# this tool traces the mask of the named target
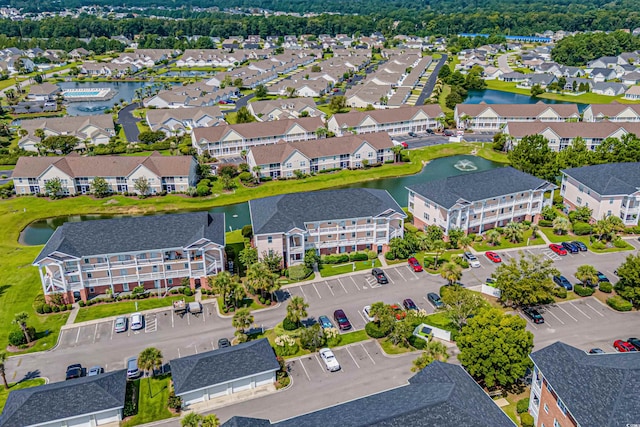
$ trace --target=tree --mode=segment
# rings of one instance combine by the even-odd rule
[[[154,376],[154,372],[162,367],[163,363],[163,356],[160,350],[156,348],[152,347],[148,347],[141,352],[138,357],[138,368],[142,370],[145,374],[151,371],[151,376]]]
[[[558,216],[558,212],[552,207],[554,206],[544,206],[541,212],[543,219],[548,221],[552,221]]]
[[[309,304],[304,301],[303,297],[299,296],[293,296],[290,301],[286,308],[287,314],[286,316],[288,320],[297,325],[299,325],[302,319],[308,315],[307,310]]]
[[[527,306],[547,302],[553,299],[552,293],[554,286],[551,276],[560,274],[553,266],[553,261],[549,259],[543,259],[541,255],[537,255],[529,254],[525,256],[521,251],[518,258],[511,258],[499,265],[492,277],[496,280],[495,287],[501,290],[501,295],[500,300],[506,303],[522,306]]]
[[[316,129],[315,133],[318,139],[320,139],[325,138],[328,134],[328,130],[324,127],[321,126]]]
[[[280,273],[282,266],[282,256],[273,250],[263,251],[261,255],[261,261],[266,264],[270,271],[274,273]]]
[[[408,339],[412,334],[414,326],[408,322],[404,321],[396,321],[393,325],[387,337],[388,340],[395,345],[403,347],[408,347],[409,343]]]
[[[258,255],[257,248],[253,247],[247,240],[243,249],[239,253],[238,259],[246,268],[258,262]]]
[[[442,290],[441,295],[442,300],[445,306],[445,312],[452,323],[460,330],[466,323],[469,317],[476,314],[485,304],[484,300],[479,294],[466,289],[458,285],[454,285]]]
[[[262,84],[261,84],[257,86],[255,90],[255,95],[258,99],[262,99],[267,97],[268,93],[267,88]]]
[[[448,234],[450,243],[453,248],[459,248],[459,240],[465,235],[463,230],[458,228],[454,228],[450,229]]]
[[[573,221],[585,222],[589,222],[591,218],[592,214],[592,209],[587,206],[580,206],[574,210],[569,213],[569,218]]]
[[[425,350],[418,358],[413,361],[413,366],[411,370],[415,372],[421,371],[423,369],[431,363],[436,360],[445,362],[448,358],[447,349],[445,345],[438,341],[430,340],[425,348]]]
[[[146,144],[152,144],[156,143],[165,139],[167,135],[162,131],[146,131],[140,133],[138,137],[139,141]]]
[[[246,106],[241,106],[238,110],[236,114],[236,123],[240,124],[241,123],[250,123],[256,121],[255,117],[254,117]]]
[[[437,240],[428,242],[427,248],[434,256],[434,268],[438,268],[439,260],[440,256],[446,251],[446,243],[442,240]]]
[[[214,292],[222,297],[225,305],[229,302],[229,297],[232,287],[233,289],[232,281],[233,283],[232,275],[226,271],[222,271],[215,276],[210,276],[208,279],[209,284]]]
[[[343,95],[339,95],[337,96],[333,96],[330,101],[329,108],[332,113],[338,113],[344,109],[346,108],[346,99]]]
[[[243,79],[238,77],[239,78],[234,79],[233,81],[233,85],[237,88],[241,88],[243,85]]]
[[[506,239],[512,243],[517,243],[523,241],[523,228],[521,224],[512,221],[507,224],[503,230],[503,233]]]
[[[28,330],[27,322],[29,315],[24,311],[15,314],[12,323],[18,325],[21,329],[26,339],[27,343],[30,343],[32,339]]]
[[[66,155],[72,152],[79,143],[79,139],[72,135],[56,135],[50,136],[44,138],[40,143],[42,147],[46,152],[55,154],[60,153],[63,155]]]
[[[460,352],[458,359],[471,375],[477,380],[481,381],[489,388],[499,385],[505,387],[514,384],[519,378],[523,377],[526,371],[531,365],[529,355],[533,347],[533,334],[526,330],[526,321],[518,316],[505,314],[499,308],[485,308],[467,322],[458,335],[456,341]]]
[[[257,292],[259,292],[264,299],[266,293],[270,292],[273,288],[278,279],[277,275],[271,271],[268,265],[260,262],[257,262],[250,265],[247,269],[247,273],[246,282],[250,289]]]
[[[111,192],[111,188],[105,179],[101,177],[95,177],[90,184],[91,190],[96,197],[101,198],[108,196]]]
[[[220,422],[218,418],[215,414],[208,414],[210,415],[203,416],[201,421],[200,422],[200,427],[218,427],[220,426]]]
[[[134,180],[134,188],[138,193],[141,197],[146,197],[148,194],[150,190],[150,186],[148,181],[147,178],[142,176]]]
[[[202,416],[199,414],[195,412],[190,412],[183,417],[181,421],[181,426],[184,427],[199,427],[200,423],[202,420]]]
[[[539,95],[544,93],[545,91],[540,85],[536,84],[537,85],[533,85],[530,90],[530,94],[532,97],[536,97]]]
[[[514,168],[541,178],[553,181],[557,173],[555,166],[555,156],[549,147],[547,139],[540,135],[530,135],[522,138],[508,153],[508,158]]]
[[[236,328],[237,332],[244,334],[245,330],[251,326],[254,322],[254,318],[249,309],[247,308],[242,308],[237,310],[234,315],[232,321],[232,326]]]
[[[372,304],[368,314],[373,318],[375,323],[377,323],[381,330],[386,332],[390,331],[396,322],[396,319],[394,311],[391,306],[382,302],[377,302]]]
[[[320,261],[320,257],[317,253],[315,249],[310,249],[305,252],[304,261],[305,266],[309,269],[313,269],[314,265],[318,264]]]
[[[58,177],[50,179],[45,182],[45,190],[46,194],[50,196],[51,198],[56,199],[62,196],[63,191],[62,180]]]
[[[8,391],[9,387],[6,377],[6,368],[5,364],[8,358],[7,359],[7,354],[4,352],[0,352],[0,377],[2,377],[4,388]]]
[[[563,216],[558,216],[553,220],[552,224],[554,233],[559,235],[563,235],[567,234],[569,230],[571,225],[569,219]]]
[[[401,153],[403,149],[402,145],[394,145],[391,149],[394,154],[394,162],[398,162],[401,157]]]
[[[448,281],[449,284],[452,284],[460,280],[462,276],[462,267],[458,264],[454,262],[447,262],[443,267],[441,272],[441,276]]]
[[[577,268],[576,274],[575,272],[575,277],[584,284],[597,284],[599,280],[598,277],[598,272],[594,266],[590,265],[582,265]]]
[[[326,338],[324,334],[321,326],[316,322],[315,324],[303,329],[300,334],[300,343],[302,347],[313,352],[320,348],[326,344]]]
[[[640,302],[640,254],[632,254],[627,256],[626,260],[618,267],[617,274],[620,279],[616,284],[615,287],[616,292],[622,297],[636,305]]]
[[[593,226],[593,233],[598,236],[599,241],[611,241],[616,237],[616,233],[624,230],[624,225],[622,221],[619,217],[615,216],[608,216],[597,221]]]
[[[234,189],[238,186],[237,185],[233,178],[227,175],[222,175],[221,178],[221,183],[224,190],[229,191]]]

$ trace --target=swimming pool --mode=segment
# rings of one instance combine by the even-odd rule
[[[67,99],[73,99],[82,98],[84,99],[89,98],[102,99],[107,98],[110,94],[111,90],[108,88],[88,88],[84,89],[78,88],[72,89],[66,89],[62,91],[62,95]]]

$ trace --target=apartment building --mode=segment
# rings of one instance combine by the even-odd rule
[[[439,120],[444,117],[441,107],[435,103],[430,105],[412,106],[383,110],[362,111],[353,111],[346,113],[335,114],[329,119],[327,126],[329,130],[339,136],[347,132],[362,134],[377,132],[387,132],[390,136],[405,135],[410,131],[419,132],[440,127]]]
[[[317,108],[315,101],[309,98],[293,98],[291,99],[282,99],[258,101],[249,103],[247,107],[254,117],[259,121],[268,121],[299,118],[302,114],[311,117],[319,117],[323,118],[327,115]]]
[[[638,422],[638,409],[640,405],[640,396],[630,390],[640,377],[640,357],[635,353],[619,353],[589,354],[582,350],[560,342],[556,342],[540,350],[533,352],[530,356],[534,364],[528,412],[533,416],[536,427],[632,426]]]
[[[386,251],[390,240],[395,237],[403,237],[406,214],[386,190],[359,188],[332,190],[287,194],[248,201],[254,234],[253,243],[260,255],[272,251],[282,256],[285,266],[303,263],[305,251],[312,249],[320,254],[345,253],[368,249],[381,253]]]
[[[23,157],[19,159],[12,175],[15,189],[17,195],[25,195],[42,194],[46,192],[45,187],[47,182],[53,179],[60,179],[62,186],[62,194],[67,195],[88,194],[92,192],[92,181],[98,177],[104,178],[112,193],[137,193],[136,180],[145,179],[149,187],[148,194],[155,194],[163,191],[170,192],[184,192],[197,184],[197,161],[191,156],[163,156],[156,152],[146,157],[102,156],[82,157],[74,153],[63,157]]]
[[[556,186],[548,182],[510,167],[506,167],[485,171],[469,173],[408,186],[408,211],[414,215],[413,224],[421,230],[430,225],[438,225],[447,235],[450,229],[461,229],[466,233],[482,233],[490,229],[503,226],[512,221],[519,222],[524,220],[537,221],[543,207],[551,204]],[[551,198],[545,198],[544,193],[551,191]]]
[[[320,116],[292,119],[229,125],[193,129],[192,135],[192,144],[199,154],[208,153],[215,158],[220,157],[237,156],[255,146],[276,144],[281,140],[286,142],[305,141],[317,139],[316,130],[325,126]]]
[[[64,135],[72,135],[77,137],[81,141],[85,141],[95,145],[107,144],[112,136],[115,136],[115,129],[112,115],[108,114],[101,114],[99,115],[82,116],[51,118],[40,118],[27,120],[23,120],[20,124],[21,128],[28,133],[18,141],[18,146],[24,150],[38,152],[37,144],[42,140],[36,135],[36,129],[42,129],[44,132],[44,137]]]
[[[208,127],[226,124],[223,113],[218,105],[195,108],[181,108],[149,109],[146,113],[146,121],[152,131],[163,131],[167,136],[182,135],[186,133],[190,133],[192,129],[200,127]]]
[[[640,212],[640,163],[612,163],[580,167],[562,170],[561,194],[564,199],[565,206],[571,210],[584,206],[592,208],[592,220],[595,221],[611,215],[621,218],[626,226],[637,226]]]
[[[394,160],[393,142],[387,133],[381,132],[363,135],[353,135],[326,139],[315,141],[280,143],[272,145],[256,146],[251,149],[247,156],[247,162],[255,175],[261,177],[282,178],[294,177],[296,170],[306,174],[317,173],[325,170],[340,169],[350,169],[361,168],[366,164],[371,165]],[[259,171],[254,170],[259,166]]]
[[[570,120],[580,120],[580,114],[576,104],[547,104],[539,102],[535,104],[457,104],[454,110],[454,118],[459,129],[466,129],[492,131],[498,131],[509,122],[529,122],[533,121],[548,122],[562,122]]]
[[[636,122],[640,121],[640,105],[636,104],[622,104],[615,102],[608,104],[592,104],[587,106],[583,113],[583,120],[586,122],[597,122],[601,121],[620,122]]]
[[[208,289],[207,276],[215,275],[224,268],[225,225],[223,213],[216,214],[200,212],[95,220],[80,222],[68,222],[59,227],[50,238],[32,264],[38,268],[45,298],[53,294],[62,294],[67,302],[72,302],[76,292],[84,302],[97,295],[114,294],[132,291],[137,285],[164,295],[172,286],[181,286],[182,279],[188,279],[193,289],[198,283]]]

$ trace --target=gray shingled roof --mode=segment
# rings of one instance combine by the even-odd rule
[[[278,370],[280,367],[275,354],[267,339],[256,340],[229,347],[171,360],[170,363],[175,392],[178,396],[191,391],[197,390],[264,372]]]
[[[349,188],[351,189],[330,190],[287,194],[249,201],[252,225],[255,234],[286,232],[294,228],[305,229],[304,222],[346,219],[353,218],[374,217],[388,210],[392,210],[406,216],[401,208],[386,190],[359,188]]]
[[[628,195],[637,191],[640,186],[640,162],[628,163],[613,163],[587,166],[562,170],[563,173],[573,178],[597,193],[602,196],[611,195]]]
[[[223,246],[225,241],[224,220],[224,213],[199,212],[119,218],[78,222],[68,222],[59,227],[50,238],[34,262],[35,264],[55,251],[78,257],[111,253],[121,253],[133,251],[158,249],[174,247],[184,247],[202,238],[208,239]]]
[[[408,385],[279,422],[272,425],[279,427],[366,427],[373,426],[392,427],[514,427],[513,423],[506,415],[460,366],[437,362],[433,362],[422,371],[411,378]],[[232,418],[222,427],[233,427],[236,419]]]
[[[426,198],[447,209],[453,207],[459,199],[471,202],[497,197],[509,194],[532,190],[546,186],[553,185],[546,181],[510,167],[505,167],[485,171],[469,173],[409,186],[408,189]]]
[[[640,356],[636,353],[615,353],[592,355],[561,342],[557,342],[533,353],[530,357],[578,423],[583,426],[616,427],[640,422],[639,410],[640,406]]]
[[[124,407],[126,383],[126,370],[119,370],[99,375],[43,385],[35,387],[12,391],[9,395],[0,418],[0,427],[24,427],[82,415]]]

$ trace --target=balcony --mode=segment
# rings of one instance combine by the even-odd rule
[[[165,272],[165,276],[166,278],[187,277],[189,276],[189,269],[183,269],[179,270],[169,270]]]
[[[94,270],[107,269],[109,268],[109,264],[105,262],[104,263],[84,264],[81,265],[81,270],[84,271],[90,271]]]
[[[89,287],[100,286],[111,285],[111,282],[109,277],[104,278],[88,279],[84,280],[85,285]]]

